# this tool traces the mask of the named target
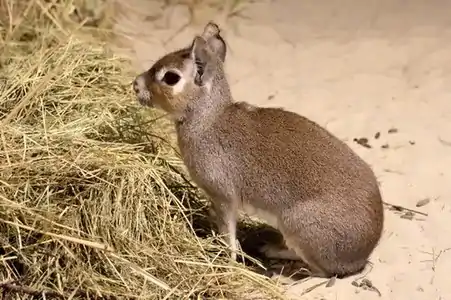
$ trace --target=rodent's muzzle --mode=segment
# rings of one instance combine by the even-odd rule
[[[147,79],[147,74],[144,72],[136,77],[132,84],[134,92],[136,93],[137,99],[140,104],[144,106],[146,106],[153,107],[152,98],[152,94],[148,88]]]

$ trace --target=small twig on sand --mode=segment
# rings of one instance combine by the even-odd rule
[[[449,141],[443,140],[443,139],[439,137],[438,139],[441,144],[445,146],[451,146],[451,142]]]
[[[369,279],[364,278],[359,282],[356,280],[352,281],[352,285],[358,288],[362,288],[365,290],[369,290],[377,293],[379,296],[380,297],[382,296],[381,292],[377,289]]]
[[[315,291],[315,289],[328,284],[330,280],[329,279],[324,281],[323,281],[313,285],[313,286],[310,287],[304,290],[301,294],[301,296],[302,296],[313,291],[314,289]]]
[[[395,210],[400,211],[408,211],[417,214],[425,216],[428,216],[428,214],[417,210],[415,210],[398,205],[390,204],[392,203],[383,202],[383,204],[392,208]]]

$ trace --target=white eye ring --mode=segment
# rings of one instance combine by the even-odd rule
[[[183,77],[181,72],[179,70],[175,69],[171,69],[164,67],[163,67],[158,71],[156,72],[155,76],[156,80],[161,82],[166,74],[166,73],[171,72],[176,74],[180,76],[181,77]]]
[[[158,82],[171,88],[172,88],[172,92],[174,95],[178,94],[184,90],[185,85],[186,81],[184,77],[183,78],[183,73],[176,69],[170,69],[163,67],[155,74],[155,77]]]

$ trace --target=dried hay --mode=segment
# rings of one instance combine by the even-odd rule
[[[134,75],[129,71],[129,63],[111,55],[104,45],[82,39],[72,31],[81,29],[68,19],[73,10],[73,3],[66,1],[24,1],[2,0],[0,8],[0,45],[2,54],[0,58],[0,286],[5,299],[32,299],[45,293],[47,298],[82,299],[92,298],[113,299],[244,299],[248,298],[273,299],[280,297],[276,288],[266,279],[237,264],[231,265],[222,245],[206,226],[199,226],[199,220],[204,220],[205,201],[200,200],[199,192],[180,174],[181,163],[170,146],[155,115],[138,106],[130,90],[130,82]],[[200,239],[195,233],[204,235]]]

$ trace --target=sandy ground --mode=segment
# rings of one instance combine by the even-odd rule
[[[451,182],[451,18],[451,1],[353,0],[328,1],[296,0],[261,1],[250,5],[241,13],[246,17],[234,17],[225,22],[223,17],[207,9],[196,13],[196,24],[180,33],[168,42],[177,30],[188,20],[186,8],[181,6],[166,10],[164,16],[155,21],[159,8],[150,0],[133,0],[118,21],[116,30],[129,37],[121,42],[130,50],[138,71],[146,69],[162,54],[188,44],[194,33],[199,31],[209,18],[220,22],[230,49],[226,66],[235,98],[266,106],[282,106],[313,119],[347,142],[373,167],[380,181],[385,201],[424,212],[427,216],[413,214],[413,220],[387,208],[384,235],[372,258],[373,268],[364,274],[382,294],[351,285],[359,276],[337,281],[332,288],[320,287],[301,297],[301,293],[321,280],[315,279],[289,287],[287,293],[297,299],[443,299],[451,299],[451,284],[448,275],[451,266],[451,232],[451,189],[445,184]],[[361,146],[353,139],[366,137],[371,148]],[[424,199],[431,200],[427,205],[417,208],[417,202]]]

